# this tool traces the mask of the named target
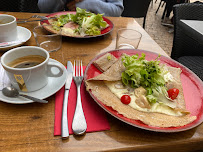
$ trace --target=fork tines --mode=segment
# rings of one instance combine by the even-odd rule
[[[73,74],[73,76],[83,76],[83,71],[82,60],[80,61],[81,60],[77,60],[75,61],[74,59],[74,64],[73,71],[74,69]]]

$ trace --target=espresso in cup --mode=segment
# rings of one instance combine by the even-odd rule
[[[40,64],[46,60],[46,58],[42,56],[38,55],[28,55],[30,56],[26,56],[18,58],[7,64],[9,66],[15,68],[26,68],[33,67]]]
[[[13,20],[11,20],[9,21],[4,19],[1,19],[0,22],[0,24],[5,24],[10,22],[11,21]]]
[[[17,38],[17,27],[16,18],[13,16],[5,14],[0,14],[0,42],[6,42],[15,41]]]
[[[10,50],[3,54],[1,58],[1,63],[6,72],[6,73],[10,80],[12,85],[17,89],[20,91],[26,92],[30,92],[38,90],[44,87],[48,82],[48,77],[59,77],[64,74],[63,73],[63,69],[64,69],[61,65],[56,62],[49,60],[50,56],[48,52],[44,49],[39,47],[31,46],[25,46],[21,47],[18,47]],[[51,69],[53,68],[57,68],[59,72],[57,73],[53,73]]]

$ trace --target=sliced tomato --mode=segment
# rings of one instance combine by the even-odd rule
[[[124,104],[129,104],[131,101],[131,97],[128,95],[123,95],[121,98],[121,102]]]
[[[168,90],[168,94],[169,98],[173,99],[172,100],[176,99],[179,93],[179,90],[177,88],[173,88]]]

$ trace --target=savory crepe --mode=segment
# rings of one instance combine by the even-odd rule
[[[107,71],[107,69],[109,69],[112,65],[113,64],[118,60],[116,57],[109,53],[107,53],[102,57],[93,62],[94,65],[102,72]]]
[[[86,80],[85,85],[86,83],[87,91],[91,91],[94,96],[104,104],[111,107],[119,113],[126,117],[130,119],[139,120],[146,124],[150,126],[161,127],[174,127],[183,126],[190,123],[196,119],[196,116],[191,116],[189,111],[186,110],[185,103],[181,81],[180,77],[181,69],[159,64],[159,66],[165,70],[164,79],[165,84],[156,90],[153,89],[152,94],[147,93],[147,87],[138,86],[134,87],[134,88],[128,85],[124,85],[123,80],[123,74],[126,70],[124,63],[127,58],[124,59],[122,56],[105,71],[101,74],[93,78]],[[175,88],[179,91],[177,97],[173,98],[174,97],[169,98],[169,96],[164,90],[165,87],[168,90]],[[123,95],[128,95],[131,100],[129,104],[124,104],[121,100]],[[156,101],[150,99],[154,96],[158,97]],[[143,62],[148,64],[148,61],[143,61]],[[101,57],[106,59],[106,56]]]

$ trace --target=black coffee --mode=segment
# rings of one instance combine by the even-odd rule
[[[33,67],[43,62],[43,60],[44,62],[46,58],[42,56],[38,55],[28,55],[30,56],[26,56],[18,58],[11,62],[7,64],[9,66],[15,68],[26,68]]]
[[[12,22],[14,19],[12,18],[4,18],[2,19],[1,17],[0,22],[0,24],[4,24]]]
[[[0,24],[5,24],[10,22],[4,20],[0,20]]]

